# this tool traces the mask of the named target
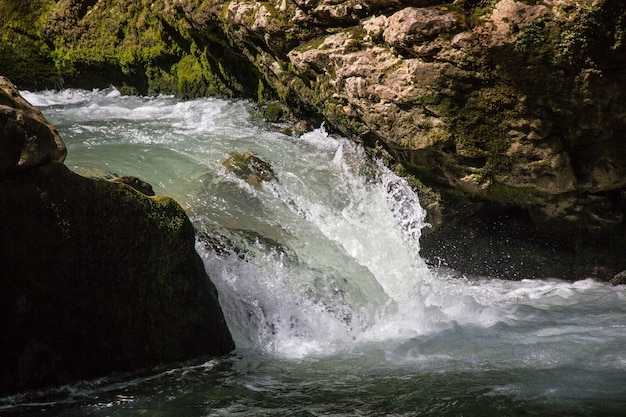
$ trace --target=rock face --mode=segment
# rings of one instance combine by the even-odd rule
[[[206,275],[202,261],[196,252],[193,226],[181,207],[170,198],[145,196],[124,183],[90,179],[72,173],[58,160],[62,157],[45,157],[42,150],[39,161],[4,174],[0,181],[0,290],[0,337],[3,342],[0,352],[0,394],[150,367],[205,355],[221,355],[230,352],[234,347],[217,299],[216,290]],[[33,149],[48,149],[48,155],[61,155],[61,140],[35,109],[25,107],[25,103],[5,81],[0,97],[12,96],[17,104],[12,118],[4,123],[0,143],[3,152],[25,132],[22,126],[38,126],[28,137]],[[59,144],[58,149],[50,146],[51,141]]]
[[[589,276],[597,266],[617,272],[625,268],[626,147],[622,146],[626,129],[626,73],[626,4],[618,0],[458,0],[454,1],[342,0],[235,0],[224,2],[210,0],[108,1],[48,0],[48,8],[32,10],[32,5],[6,11],[22,17],[26,7],[42,16],[35,28],[21,29],[14,19],[5,34],[7,45],[30,33],[30,43],[39,41],[54,48],[52,56],[60,78],[70,83],[88,79],[82,68],[117,68],[122,85],[132,78],[138,91],[176,91],[183,95],[211,93],[280,100],[297,111],[322,116],[331,127],[389,155],[400,172],[418,179],[434,228],[422,238],[424,255],[432,261],[440,259],[465,271],[513,277],[556,275],[566,278]],[[99,34],[104,24],[119,30]],[[41,51],[31,55],[42,61]],[[140,50],[127,49],[140,44]]]
[[[0,178],[12,174],[26,171],[36,167],[45,165],[53,161],[63,162],[66,155],[66,149],[64,144],[57,132],[47,121],[39,111],[28,104],[19,94],[18,90],[7,78],[0,76],[0,137],[4,138],[0,144]]]

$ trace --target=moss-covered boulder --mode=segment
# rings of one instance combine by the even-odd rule
[[[174,200],[164,197],[148,197],[123,182],[85,178],[70,171],[61,162],[49,161],[25,171],[15,171],[0,178],[0,325],[0,394],[150,367],[207,355],[227,355],[234,347],[219,304],[216,290],[206,274],[202,260],[195,250],[195,231],[187,215]],[[13,140],[2,135],[0,143]]]

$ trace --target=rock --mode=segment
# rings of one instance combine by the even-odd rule
[[[275,175],[270,164],[266,162],[257,156],[250,152],[231,152],[228,158],[222,161],[222,165],[239,177],[254,186],[259,186],[262,181],[271,181],[276,179]]]
[[[125,184],[142,193],[147,196],[154,196],[155,192],[150,184],[136,177],[132,176],[125,176],[121,177],[116,177],[109,180],[111,182],[117,183],[121,183]]]
[[[622,271],[614,276],[610,281],[611,284],[616,286],[617,285],[626,285],[626,271]]]
[[[313,126],[311,124],[308,120],[300,120],[284,128],[281,131],[283,134],[296,137],[300,137],[304,134],[313,130]]]
[[[3,261],[0,265],[0,309],[3,319],[0,330],[3,343],[0,370],[0,392],[4,393],[140,369],[206,355],[224,355],[234,348],[218,303],[216,290],[206,275],[203,264],[194,248],[194,229],[181,207],[169,198],[144,196],[122,184],[84,178],[71,172],[61,163],[53,163],[14,179],[0,181],[0,245]]]
[[[273,123],[284,121],[285,115],[288,114],[288,109],[283,106],[280,102],[276,101],[271,101],[260,106],[260,111],[266,121]]]
[[[6,170],[0,180],[0,314],[0,338],[3,342],[0,352],[0,396],[18,391],[68,383],[120,372],[128,372],[209,355],[222,355],[230,352],[234,345],[218,301],[217,291],[207,276],[201,259],[195,250],[195,230],[183,209],[171,198],[149,197],[131,188],[136,186],[148,194],[152,187],[133,177],[123,177],[113,181],[86,178],[71,172],[62,162],[65,149],[56,133],[39,112],[26,104],[5,81],[1,96],[7,117],[5,126],[18,126],[11,136],[2,138],[0,161],[17,161],[18,165],[4,164]],[[21,164],[14,156],[12,147],[4,145],[17,137],[29,144],[27,163]]]
[[[0,178],[12,174],[23,172],[49,163],[53,161],[63,162],[66,155],[66,148],[54,127],[49,124],[40,111],[30,105],[26,100],[22,98],[17,89],[7,78],[0,76]]]
[[[464,28],[464,24],[452,13],[442,10],[427,8],[419,8],[409,7],[398,11],[389,17],[387,21],[388,25],[383,34],[383,38],[386,43],[397,50],[404,52],[410,55],[420,55],[420,51],[430,48],[422,48],[426,43],[434,41],[439,36],[443,35],[450,38],[457,32],[461,32]]]

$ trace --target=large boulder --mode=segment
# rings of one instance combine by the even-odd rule
[[[184,211],[174,200],[164,197],[148,197],[125,183],[86,178],[72,172],[63,164],[50,158],[42,158],[39,164],[26,171],[18,170],[0,180],[0,315],[3,319],[0,323],[0,394],[150,367],[207,355],[227,355],[234,347],[219,304],[216,290],[206,274],[202,260],[195,250],[194,228]],[[2,135],[0,150],[15,137]],[[55,137],[50,126],[47,138]]]

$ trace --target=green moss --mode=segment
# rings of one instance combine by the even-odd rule
[[[8,106],[13,108],[17,108],[19,106],[18,105],[14,98],[9,94],[2,88],[0,88],[0,105]]]
[[[318,49],[323,50],[326,48],[323,45],[326,39],[325,35],[324,37],[320,37],[310,40],[310,41],[303,44],[294,49],[294,51],[299,52],[304,52],[308,50],[314,49]]]
[[[53,88],[59,84],[61,79],[52,61],[49,56],[50,50],[44,39],[40,36],[40,29],[43,21],[49,12],[57,3],[52,0],[32,0],[28,1],[0,1],[0,74],[8,77],[21,88]]]
[[[283,117],[285,113],[283,106],[280,102],[276,101],[271,101],[264,105],[261,110],[263,115],[265,119],[270,122],[279,122]]]
[[[526,110],[516,91],[511,86],[501,85],[492,87],[487,87],[473,91],[454,112],[456,118],[452,120],[451,132],[455,140],[457,154],[466,158],[474,159],[474,165],[481,169],[480,173],[486,180],[492,178],[500,172],[508,170],[512,162],[505,152],[509,149],[510,141],[507,135],[511,121],[516,120],[525,114]]]
[[[529,187],[514,187],[498,182],[493,182],[487,189],[486,198],[492,201],[507,205],[525,208],[534,206],[543,195],[536,190]]]
[[[26,2],[0,2],[0,72],[18,83],[25,79],[36,85],[55,87],[65,80],[82,87],[109,85],[125,86],[128,91],[159,93],[165,92],[187,97],[210,95],[228,96],[250,89],[251,80],[247,80],[249,70],[242,71],[241,59],[234,58],[234,53],[225,47],[226,40],[211,33],[210,38],[218,41],[220,50],[216,56],[212,56],[206,43],[200,48],[197,43],[198,30],[191,25],[182,9],[167,9],[155,2],[97,2],[88,10],[86,3],[77,1],[57,2],[53,0],[33,0]],[[14,29],[5,30],[10,24]]]
[[[582,65],[587,57],[594,52],[597,43],[606,41],[605,37],[612,36],[604,32],[614,26],[619,26],[619,22],[612,22],[613,19],[619,19],[610,6],[603,4],[605,2],[596,2],[586,5],[580,4],[580,12],[573,16],[573,18],[565,22],[559,22],[559,31],[558,35],[554,41],[554,63],[558,65]]]
[[[70,50],[64,47],[59,47],[51,51],[50,55],[58,72],[64,76],[70,76],[74,75],[75,71],[75,63],[77,59],[74,53]]]
[[[452,116],[456,110],[456,106],[451,97],[436,93],[420,96],[417,104],[421,105],[431,111],[440,116]]]
[[[476,5],[473,9],[469,17],[469,21],[472,26],[476,26],[482,24],[482,17],[487,15],[491,13],[497,4],[501,0],[479,0]]]
[[[572,27],[566,27],[561,31],[558,42],[555,46],[554,63],[572,65],[579,63],[584,57],[586,50],[589,46],[589,39],[586,34],[584,29]]]
[[[264,99],[264,91],[265,89],[263,81],[261,78],[259,78],[257,90],[257,102],[259,103],[263,103]]]
[[[525,52],[531,49],[535,49],[542,45],[545,45],[547,41],[546,26],[545,22],[542,19],[532,22],[523,30],[514,43],[514,48],[515,52]]]
[[[151,217],[156,221],[159,226],[159,229],[170,234],[175,235],[183,230],[185,226],[186,216],[176,201],[169,197],[155,196],[157,197],[149,197],[155,205],[155,209],[151,213]]]
[[[356,52],[365,48],[366,44],[364,39],[367,35],[367,33],[360,24],[346,31],[349,36],[349,39],[345,47],[345,51],[349,53],[352,52]]]
[[[188,55],[182,58],[179,62],[173,65],[171,73],[174,74],[177,82],[176,91],[180,92],[184,96],[194,97],[199,91],[194,90],[202,87],[205,83],[203,67],[199,61],[194,56]]]
[[[231,152],[228,158],[221,162],[223,166],[240,178],[254,185],[258,185],[262,181],[270,181],[276,179],[274,172],[270,164],[251,152]]]
[[[227,21],[228,19],[228,13],[229,7],[232,2],[232,0],[228,0],[223,3],[223,4],[219,12],[218,13],[219,18],[223,21]]]

